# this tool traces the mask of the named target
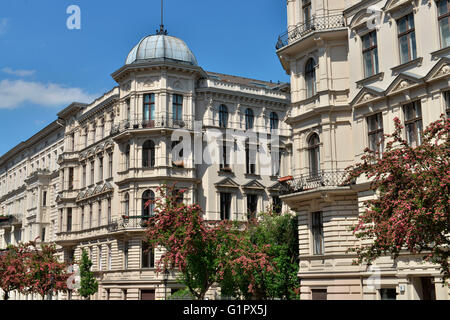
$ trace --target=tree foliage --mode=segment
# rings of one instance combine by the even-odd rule
[[[89,257],[87,252],[83,248],[82,255],[80,263],[80,288],[77,290],[81,297],[87,299],[98,291],[98,283],[94,276],[93,272],[90,270],[93,264]]]
[[[210,287],[214,284],[220,284],[228,274],[240,269],[248,276],[248,285],[241,290],[255,293],[255,285],[257,280],[254,274],[257,270],[264,272],[272,269],[266,252],[260,250],[245,237],[239,224],[227,221],[215,222],[208,222],[203,219],[203,211],[198,204],[187,205],[178,201],[180,195],[175,191],[174,187],[164,186],[158,189],[160,195],[155,202],[155,215],[149,219],[146,234],[149,243],[152,248],[163,247],[165,251],[158,263],[158,271],[176,269],[180,274],[180,280],[190,291],[195,298],[202,300]]]
[[[450,229],[449,208],[450,174],[450,159],[449,136],[450,121],[442,116],[441,120],[431,123],[422,134],[422,143],[416,147],[412,147],[402,137],[403,126],[398,118],[395,119],[395,132],[391,135],[385,135],[388,139],[386,150],[381,157],[377,152],[366,149],[361,162],[348,169],[349,174],[348,181],[364,176],[371,180],[371,189],[376,191],[377,198],[365,202],[367,209],[360,217],[358,225],[354,227],[353,231],[357,237],[363,240],[371,240],[350,250],[357,253],[357,263],[371,263],[379,256],[389,254],[395,259],[403,252],[409,252],[413,254],[424,254],[424,260],[440,265],[444,278],[450,278],[449,261]]]

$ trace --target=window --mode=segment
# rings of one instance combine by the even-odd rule
[[[86,164],[84,164],[82,168],[82,180],[83,188],[87,187],[86,186]]]
[[[174,94],[173,97],[173,118],[174,124],[177,124],[181,122],[183,118],[182,116],[183,110],[183,97],[182,95]]]
[[[109,199],[107,200],[108,208],[107,214],[108,224],[111,223],[111,199]]]
[[[130,103],[130,99],[127,99],[126,102],[127,114],[126,112],[127,116],[127,121],[130,122],[131,120],[131,112]]]
[[[303,20],[306,25],[307,22],[308,24],[311,19],[311,0],[302,0],[303,18]]]
[[[88,146],[88,128],[86,127],[84,132],[85,136],[84,134],[85,142],[85,148],[89,147]]]
[[[149,190],[148,190],[143,193],[142,200],[142,215],[143,219],[153,216],[155,195],[153,191]]]
[[[327,300],[327,289],[311,289],[311,296],[312,300]]]
[[[362,37],[363,55],[364,65],[365,77],[369,77],[378,73],[379,71],[378,58],[377,39],[377,35],[376,31],[373,31]]]
[[[92,227],[92,220],[93,210],[93,206],[94,205],[90,204],[89,209],[90,210],[89,213],[89,229],[93,228]]]
[[[445,105],[446,112],[447,118],[450,118],[450,91],[448,91],[444,93]]]
[[[415,34],[414,17],[412,12],[410,14],[402,18],[397,21],[398,30],[398,34],[400,53],[400,63],[402,64],[417,58],[416,41]]]
[[[126,193],[124,199],[124,214],[125,216],[129,216],[129,195],[130,194]]]
[[[100,157],[99,160],[99,180],[102,181],[103,179],[103,157]]]
[[[320,166],[320,140],[318,135],[314,133],[309,139],[308,142],[309,168],[310,166],[310,176],[315,177],[319,176]]]
[[[113,154],[111,151],[108,155],[109,164],[108,169],[109,169],[109,173],[108,178],[112,178],[113,176]]]
[[[220,219],[223,220],[230,220],[231,200],[231,194],[229,193],[220,193]]]
[[[85,215],[86,207],[84,207],[82,208],[81,221],[81,226],[80,230],[83,230],[84,228],[84,219]]]
[[[174,151],[177,145],[182,143],[183,140],[179,140],[181,141],[172,141],[171,147],[172,153],[172,165],[178,167],[183,167],[184,165],[183,159],[184,153],[184,148],[181,148],[178,154],[174,153]],[[182,145],[181,145],[182,147],[184,146]]]
[[[438,19],[440,35],[441,47],[442,48],[448,47],[450,44],[450,0],[441,0],[437,3],[438,9]]]
[[[98,252],[99,266],[99,270],[102,270],[103,268],[103,259],[102,250],[102,246],[98,246]]]
[[[41,231],[41,238],[42,242],[45,242],[46,238],[46,229],[44,226]]]
[[[282,210],[282,202],[279,196],[273,196],[272,200],[273,208],[273,212],[279,214],[281,214]]]
[[[394,288],[383,288],[379,290],[380,294],[381,301],[382,300],[396,300],[396,289]]]
[[[128,241],[124,241],[124,269],[128,269],[128,261],[129,247],[129,243]]]
[[[145,95],[144,96],[143,117],[144,123],[144,127],[154,127],[155,113],[155,95],[153,94],[147,94]]]
[[[67,231],[70,232],[72,231],[72,208],[68,208],[67,211]]]
[[[272,131],[274,130],[278,130],[279,124],[279,119],[277,113],[273,112],[270,115],[270,130]]]
[[[272,176],[280,176],[281,172],[282,152],[282,151],[277,148],[274,148],[271,152],[271,158],[272,170]]]
[[[404,106],[405,122],[405,126],[407,138],[407,142],[413,147],[416,147],[421,144],[421,135],[423,127],[422,122],[421,104],[420,101],[416,101]]]
[[[250,130],[253,129],[254,125],[254,113],[252,109],[248,108],[245,112],[245,120],[246,130]]]
[[[125,154],[125,170],[129,170],[130,168],[130,146],[129,143],[126,147]]]
[[[155,165],[155,143],[151,140],[149,140],[144,143],[143,148],[142,166],[145,168],[153,168]]]
[[[101,119],[100,122],[100,140],[101,140],[105,137],[104,132],[104,119]]]
[[[154,268],[155,264],[154,253],[154,249],[149,246],[148,243],[144,242],[142,242],[142,268]]]
[[[112,246],[110,245],[108,245],[108,267],[107,267],[109,271],[112,270]]]
[[[367,117],[368,132],[369,144],[369,149],[378,152],[382,155],[384,148],[382,143],[384,139],[383,132],[383,125],[382,112],[374,115]]]
[[[222,141],[222,153],[221,151],[222,160],[220,163],[220,169],[223,170],[230,169],[229,157],[229,153],[230,149],[227,145],[227,143],[226,141]]]
[[[249,174],[255,174],[256,172],[256,146],[254,145],[253,144],[251,148],[248,142],[247,142],[245,147],[246,157],[246,173]]]
[[[248,220],[257,218],[256,217],[257,209],[258,196],[254,194],[248,194],[247,197],[247,216]]]
[[[98,203],[98,227],[102,226],[101,225],[102,215],[102,204],[100,200]]]
[[[322,212],[316,212],[312,214],[312,226],[313,248],[313,254],[316,255],[320,255],[324,254],[324,249],[323,228],[323,217]]]
[[[228,124],[228,110],[226,106],[225,105],[221,105],[219,108],[219,126],[223,128],[226,128]]]
[[[91,185],[95,183],[95,177],[94,173],[95,167],[95,161],[91,161],[90,166],[91,173],[90,176],[91,176],[90,179],[90,183]]]
[[[314,59],[310,58],[307,62],[305,66],[305,73],[306,93],[306,98],[310,98],[316,94],[316,74],[315,70],[316,66]]]
[[[73,190],[74,176],[74,168],[72,167],[70,168],[69,169],[69,190]]]
[[[43,191],[43,204],[42,204],[45,208],[47,205],[47,191]]]

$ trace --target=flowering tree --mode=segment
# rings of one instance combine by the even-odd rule
[[[3,292],[3,299],[8,301],[10,292],[15,291],[23,293],[28,285],[27,268],[25,262],[30,258],[30,254],[25,245],[14,246],[10,245],[8,249],[0,253],[0,288]]]
[[[175,269],[181,273],[181,279],[195,298],[202,300],[210,287],[216,283],[220,284],[229,273],[235,272],[238,268],[250,274],[253,270],[270,270],[271,266],[268,262],[267,255],[263,252],[258,252],[257,247],[250,243],[246,237],[241,233],[238,224],[226,221],[212,223],[204,220],[202,208],[198,204],[187,205],[179,202],[179,196],[173,187],[163,186],[158,190],[161,195],[155,202],[155,215],[149,219],[146,235],[151,248],[162,247],[166,250],[158,263],[158,271]],[[255,292],[255,277],[249,276],[246,292]]]
[[[29,277],[28,292],[39,294],[43,299],[49,294],[67,290],[67,281],[70,275],[67,271],[68,267],[66,263],[62,263],[58,261],[56,247],[53,245],[41,244],[39,249],[34,241],[26,245],[29,250],[29,258],[26,262],[27,272],[27,276]]]
[[[367,209],[359,218],[359,224],[352,230],[358,238],[372,241],[352,249],[358,256],[357,263],[365,262],[370,263],[378,257],[384,254],[389,254],[396,259],[402,251],[407,250],[413,254],[423,253],[426,260],[440,265],[444,278],[450,278],[449,262],[450,228],[449,205],[450,183],[450,160],[449,135],[450,121],[442,116],[441,120],[431,123],[422,134],[422,144],[416,147],[411,147],[402,137],[402,126],[398,118],[394,119],[395,125],[395,132],[391,135],[386,135],[389,140],[382,157],[376,152],[366,149],[361,162],[352,167],[348,168],[349,176],[347,182],[364,175],[371,180],[371,189],[377,192],[377,197],[366,202]]]

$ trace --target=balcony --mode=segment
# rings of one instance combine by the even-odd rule
[[[345,187],[355,183],[344,183],[346,179],[346,171],[324,171],[319,172],[315,174],[301,175],[297,178],[287,177],[279,179],[281,186],[281,190],[280,188],[281,195],[285,195],[312,190],[324,187]]]
[[[171,113],[166,116],[161,116],[156,118],[156,120],[143,120],[142,118],[138,118],[134,119],[121,121],[119,124],[113,125],[111,131],[111,135],[117,135],[123,132],[130,130],[160,129],[181,129],[192,130],[194,123],[194,118],[190,116],[183,116],[182,119],[174,119]]]
[[[279,36],[278,41],[276,45],[277,50],[283,49],[282,48],[302,39],[311,34],[318,31],[325,31],[342,28],[346,27],[344,17],[341,13],[336,15],[317,16],[304,23],[298,25],[294,28],[284,33]]]
[[[22,213],[19,213],[8,216],[0,216],[0,227],[20,226],[21,224],[22,226],[23,215]]]

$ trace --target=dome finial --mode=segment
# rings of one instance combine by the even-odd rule
[[[159,35],[166,35],[168,34],[167,30],[164,29],[163,18],[163,0],[161,0],[161,22],[160,29],[156,31],[156,34]]]

